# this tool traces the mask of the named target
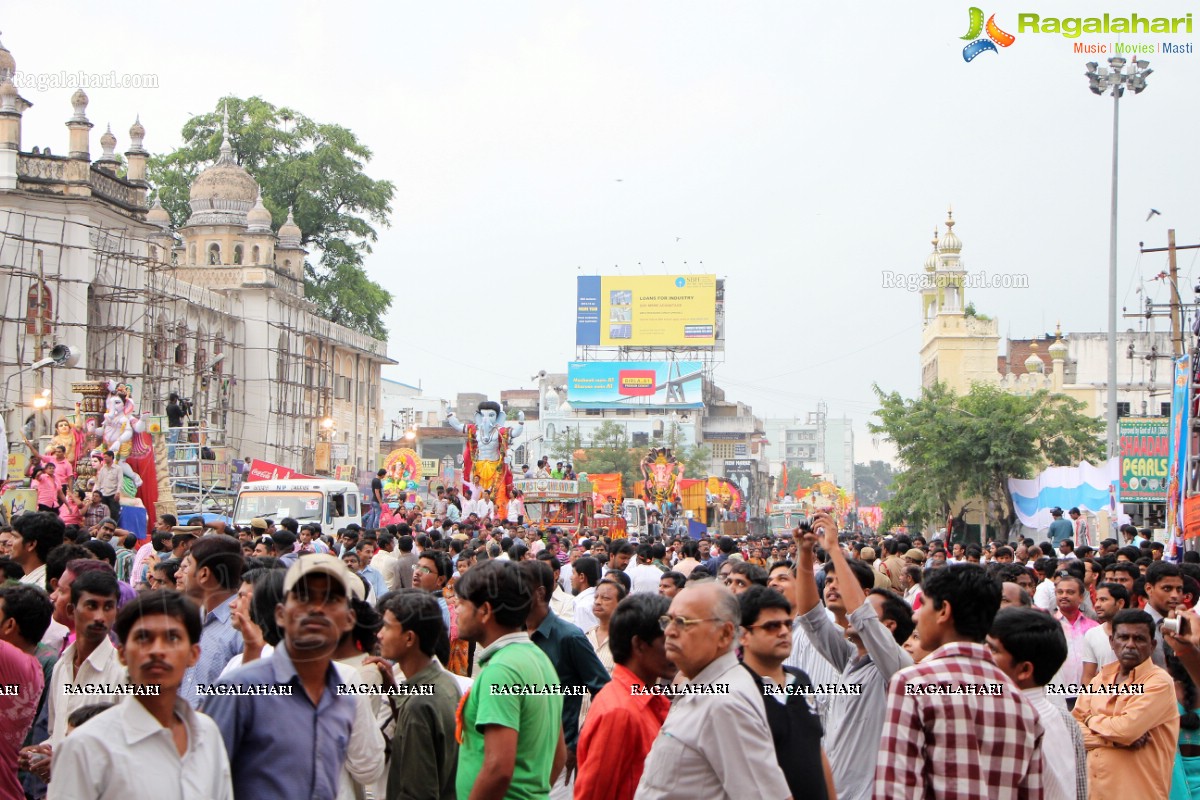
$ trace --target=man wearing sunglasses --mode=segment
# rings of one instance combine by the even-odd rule
[[[687,680],[677,687],[677,697],[651,748],[636,793],[637,800],[686,800],[754,797],[763,800],[782,800],[792,795],[776,757],[774,745],[761,734],[769,726],[761,689],[749,671],[742,668],[732,650],[742,613],[735,596],[724,587],[712,582],[703,582],[678,592],[660,623],[665,633],[665,653]]]
[[[760,686],[779,765],[783,771],[793,796],[811,797],[817,800],[833,797],[833,779],[830,767],[821,746],[822,724],[815,702],[809,702],[813,688],[809,677],[801,670],[783,665],[791,653],[793,620],[790,601],[775,590],[753,584],[738,595],[741,614],[740,641],[744,666]]]

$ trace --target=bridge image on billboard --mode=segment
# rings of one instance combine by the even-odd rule
[[[568,366],[567,400],[573,407],[587,409],[614,408],[702,408],[702,378],[704,365],[700,362],[664,361],[607,362],[570,362]]]
[[[655,276],[579,276],[578,281],[577,310],[577,346],[643,347],[686,346],[702,347],[715,345],[717,340],[716,275],[662,275]]]

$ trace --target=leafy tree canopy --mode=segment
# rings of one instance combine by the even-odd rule
[[[896,475],[892,466],[887,462],[879,460],[873,460],[866,464],[855,464],[855,484],[854,491],[858,505],[863,506],[878,506],[891,497],[892,493],[891,488]]]
[[[812,472],[807,469],[789,466],[788,469],[788,478],[787,485],[784,489],[784,495],[788,494],[795,495],[798,490],[809,488],[817,482],[817,478]],[[778,487],[776,491],[778,494]]]
[[[190,186],[195,177],[218,157],[222,138],[223,109],[228,108],[230,144],[237,162],[251,173],[262,188],[264,205],[271,211],[276,230],[292,207],[305,246],[320,256],[318,262],[305,261],[305,293],[317,306],[319,316],[382,340],[388,335],[382,319],[392,301],[391,293],[367,277],[362,265],[377,237],[376,226],[387,226],[395,187],[391,181],[371,179],[364,170],[373,153],[348,129],[340,125],[317,122],[294,110],[275,106],[258,97],[223,97],[215,111],[194,117],[183,125],[184,146],[168,154],[149,159],[148,178],[176,227],[183,225],[189,215],[188,198]]]
[[[1011,394],[989,384],[974,384],[967,395],[955,396],[944,383],[923,389],[920,398],[910,400],[874,387],[881,406],[875,415],[881,422],[869,425],[871,432],[883,434],[894,443],[906,469],[895,477],[892,499],[884,501],[885,527],[905,522],[914,527],[945,521],[955,499],[974,498],[982,502],[989,522],[1004,530],[1015,521],[1015,512],[1007,484],[1008,478],[1029,478],[1048,466],[1066,466],[1103,457],[1103,421],[1083,414],[1084,403],[1043,390],[1027,395]]]

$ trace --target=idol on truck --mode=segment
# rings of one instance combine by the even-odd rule
[[[496,509],[496,516],[500,519],[505,519],[513,481],[511,466],[506,461],[507,451],[513,440],[521,435],[524,429],[524,411],[518,412],[517,425],[506,428],[507,417],[500,404],[494,401],[483,401],[478,405],[474,423],[464,423],[459,420],[453,410],[447,406],[447,424],[467,437],[463,452],[462,486],[464,490],[489,492]]]

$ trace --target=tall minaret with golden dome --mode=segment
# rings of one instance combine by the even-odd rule
[[[925,261],[921,289],[922,326],[928,325],[932,318],[936,314],[937,292],[937,286],[935,276],[939,262],[938,253],[938,229],[935,225],[932,241],[933,249]]]
[[[935,253],[926,259],[927,288],[922,289],[922,344],[921,353],[922,387],[930,387],[938,382],[946,383],[955,393],[965,394],[975,382],[996,383],[999,379],[997,364],[999,343],[998,326],[996,320],[977,314],[967,315],[965,291],[967,283],[967,273],[961,258],[963,243],[954,231],[956,223],[950,209],[945,224],[946,232],[935,241]]]

